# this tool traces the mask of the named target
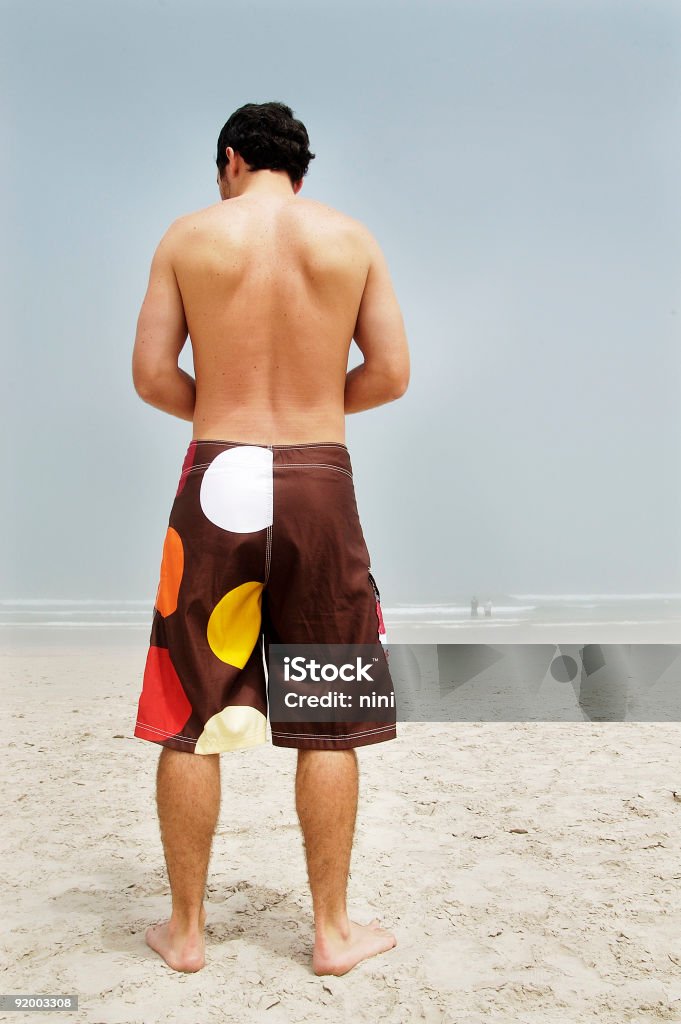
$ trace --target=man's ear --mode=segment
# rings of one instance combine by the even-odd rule
[[[302,189],[303,183],[303,179],[302,178],[293,185],[294,190],[294,194],[297,194]]]

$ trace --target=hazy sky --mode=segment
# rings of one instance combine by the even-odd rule
[[[403,400],[346,420],[360,514],[384,602],[445,601],[474,592],[681,592],[681,195],[681,8],[670,0],[502,2],[213,3],[190,1],[4,0],[3,13],[3,305],[5,342],[2,401],[5,517],[0,597],[152,598],[156,590],[163,538],[192,425],[145,405],[134,392],[129,363],[153,250],[172,219],[218,200],[214,160],[218,132],[233,110],[247,102],[285,101],[306,124],[315,155],[302,191],[366,222],[384,247],[405,319],[412,355],[412,383]],[[180,364],[192,372],[188,344]]]

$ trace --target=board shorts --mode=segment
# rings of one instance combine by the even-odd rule
[[[163,545],[158,585],[134,735],[173,749],[208,755],[255,746],[267,742],[267,667],[270,644],[372,644],[387,663],[387,640],[380,599],[358,513],[349,451],[344,444],[327,442],[292,445],[261,445],[230,440],[192,439],[186,452]],[[347,749],[396,738],[396,723],[383,717],[380,721],[270,722],[273,746],[332,750]]]

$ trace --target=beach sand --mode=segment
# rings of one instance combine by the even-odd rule
[[[681,805],[671,793],[681,790],[680,729],[676,723],[402,723],[396,741],[360,749],[360,805],[349,889],[350,916],[363,923],[376,915],[397,934],[399,946],[338,978],[315,977],[311,969],[313,929],[302,844],[293,801],[295,751],[265,746],[221,756],[222,806],[208,875],[206,968],[194,975],[174,973],[143,941],[146,925],[169,916],[169,890],[155,810],[155,772],[160,746],[132,737],[146,650],[144,641],[127,647],[43,648],[0,656],[6,721],[2,846],[2,992],[79,995],[78,1012],[44,1013],[40,1019],[135,1024],[158,1022],[346,1022],[560,1022],[564,1024],[681,1021]]]

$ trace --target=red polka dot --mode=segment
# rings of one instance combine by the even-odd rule
[[[193,440],[188,447],[184,460],[176,494],[176,496],[181,493],[186,483],[188,471],[193,465],[195,457],[197,442]]]
[[[143,738],[160,741],[179,732],[185,724],[190,716],[192,709],[166,648],[150,646],[147,655],[141,695],[139,699],[137,720],[134,735]]]

